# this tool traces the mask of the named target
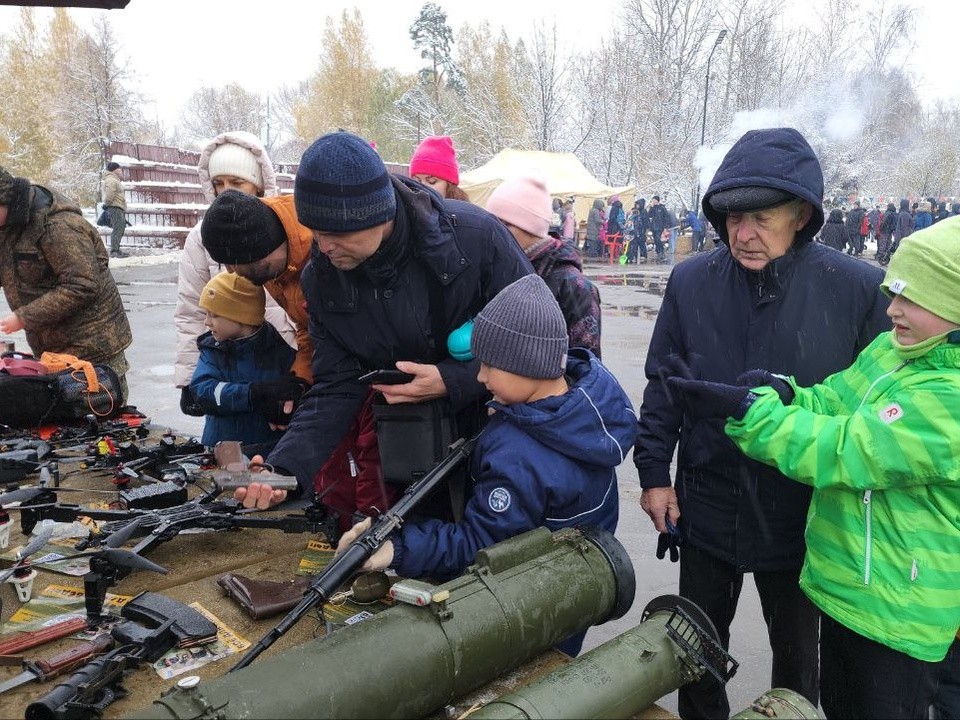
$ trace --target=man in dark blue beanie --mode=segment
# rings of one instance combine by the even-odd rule
[[[379,156],[367,142],[352,134],[341,132],[325,135],[314,142],[302,156],[295,182],[295,202],[299,221],[309,228],[330,233],[350,233],[363,230],[392,221],[396,212],[397,202],[387,170]]]
[[[434,444],[443,452],[441,419],[454,418],[459,436],[477,430],[485,417],[486,388],[477,380],[479,361],[452,359],[447,337],[475,316],[503,287],[534,271],[506,228],[494,216],[467,202],[443,199],[407,178],[389,174],[381,158],[366,140],[347,132],[335,132],[318,138],[302,156],[295,182],[294,199],[299,222],[312,231],[314,243],[301,279],[315,351],[312,365],[314,385],[304,397],[286,432],[268,459],[271,465],[297,477],[302,493],[351,480],[318,473],[339,442],[360,433],[358,417],[372,399],[383,480],[396,486],[408,483],[437,460]],[[427,467],[409,467],[389,449],[402,446],[412,455],[417,451],[396,429],[412,426],[424,428],[413,440],[429,446]],[[236,496],[248,507],[271,505],[283,499],[284,493],[254,483]],[[358,379],[368,371],[401,369],[414,379],[398,384],[366,384]],[[405,414],[404,422],[390,422],[400,414]],[[337,507],[341,513],[358,509]]]

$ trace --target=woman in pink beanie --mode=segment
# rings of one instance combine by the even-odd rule
[[[448,136],[427,136],[416,148],[410,161],[409,170],[411,177],[436,191],[444,198],[469,201],[465,192],[459,188],[459,170],[456,160],[452,138]]]
[[[601,318],[599,290],[582,274],[582,261],[580,253],[573,244],[548,235],[551,217],[553,213],[551,198],[543,178],[524,176],[503,182],[493,192],[487,202],[486,209],[498,218],[507,227],[529,259],[535,270],[544,280],[558,302],[567,324],[570,348],[587,348],[599,358],[601,354]]]

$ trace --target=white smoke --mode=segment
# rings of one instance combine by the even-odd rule
[[[854,142],[864,130],[866,119],[861,108],[867,106],[862,97],[856,97],[845,87],[839,92],[836,86],[828,88],[823,87],[818,94],[806,97],[794,106],[782,109],[764,108],[736,113],[722,139],[714,145],[706,145],[699,148],[695,156],[694,163],[699,173],[701,188],[705,191],[726,154],[735,142],[749,130],[779,127],[793,127],[802,133],[814,148],[827,144],[844,144]],[[837,100],[841,97],[854,99]]]

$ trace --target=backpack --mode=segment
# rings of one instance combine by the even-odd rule
[[[865,236],[869,234],[869,222],[866,214],[864,214],[860,224],[859,234],[862,236]]]
[[[895,231],[897,220],[897,214],[889,211],[886,211],[881,221],[881,231],[889,234]]]
[[[69,422],[81,419],[91,413],[99,417],[113,417],[119,414],[120,379],[109,366],[64,360],[73,356],[54,356],[66,369],[56,370],[45,364],[48,374],[18,372],[21,368],[9,368],[0,373],[0,423],[19,428],[33,428],[45,423]],[[23,353],[4,353],[4,360],[36,360]]]

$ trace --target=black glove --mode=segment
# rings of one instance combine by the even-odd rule
[[[778,394],[783,405],[790,405],[794,398],[794,392],[792,386],[783,378],[774,374],[767,370],[759,369],[755,369],[744,372],[736,379],[735,384],[751,388],[762,386],[771,386]]]
[[[679,394],[685,410],[691,416],[707,418],[720,418],[733,417],[738,420],[742,419],[757,396],[751,392],[750,388],[698,380],[692,380],[680,377],[668,377],[667,385]]]
[[[180,407],[182,413],[189,416],[200,417],[205,415],[192,393],[188,385],[181,388]]]
[[[250,383],[250,400],[252,408],[262,413],[270,424],[287,425],[293,413],[283,413],[283,405],[288,401],[293,401],[295,407],[300,398],[308,388],[307,382],[292,373],[273,380]]]
[[[659,534],[656,555],[657,559],[663,559],[668,551],[671,563],[679,561],[679,553],[678,548],[682,543],[682,539],[678,529],[673,524],[668,517],[664,518],[667,532]]]
[[[657,369],[658,374],[662,380],[666,381],[671,377],[678,377],[690,380],[696,379],[691,369],[684,359],[678,354],[669,354]]]

